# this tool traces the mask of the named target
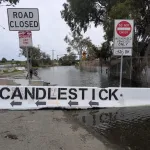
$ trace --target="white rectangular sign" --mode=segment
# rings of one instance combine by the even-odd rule
[[[32,41],[32,32],[30,31],[20,31],[18,32],[19,36],[19,46],[22,47],[29,47],[33,46]]]
[[[142,89],[134,88],[105,88],[105,89],[93,87],[63,87],[39,86],[41,87],[33,86],[25,86],[27,87],[21,86],[1,86],[0,89],[1,94],[0,95],[0,109],[22,110],[33,109],[49,108],[72,109],[80,109],[95,108],[118,107],[122,107],[139,106],[150,105],[150,98],[149,94],[150,90],[149,88]]]
[[[132,56],[132,49],[130,48],[126,49],[114,49],[113,55],[116,56]]]
[[[7,10],[8,16],[8,20],[9,30],[12,31],[39,31],[40,29],[39,16],[39,12],[37,8],[8,8]]]
[[[114,48],[132,48],[133,46],[133,37],[134,25],[134,21],[132,20],[115,20],[115,26],[114,33],[115,31],[114,36],[115,36],[114,39]]]

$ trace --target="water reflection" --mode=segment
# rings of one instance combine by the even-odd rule
[[[83,123],[89,127],[89,129],[92,128],[98,133],[103,136],[110,142],[114,144],[119,145],[123,148],[125,149],[140,150],[149,150],[150,144],[150,115],[149,113],[150,107],[141,107],[137,108],[124,108],[118,109],[120,108],[107,109],[87,111],[76,111],[72,112],[72,115],[78,119],[79,121]]]
[[[93,72],[81,71],[73,66],[67,67],[59,66],[57,67],[53,67],[41,69],[39,69],[39,75],[44,81],[49,82],[52,84],[57,84],[61,86],[81,86],[96,87],[100,87],[104,88],[109,87],[118,87],[119,85],[119,79],[114,79],[108,78],[108,74],[106,72],[107,68],[105,67],[102,68],[102,74],[100,67],[97,67],[98,72]],[[132,83],[128,80],[123,80],[122,86],[125,87],[136,87],[141,86],[134,83]]]
[[[53,84],[57,84],[61,86],[78,86],[101,87],[102,83],[102,80],[105,80],[107,83],[107,75],[105,70],[107,69],[103,68],[103,79],[101,79],[101,74],[98,70],[98,72],[93,72],[81,71],[73,66],[70,67],[57,67],[42,69],[39,70],[39,76],[43,78],[42,79]]]
[[[131,150],[149,150],[150,144],[150,107],[139,107],[137,108],[123,108],[119,109],[119,108],[95,110],[89,111],[90,110],[82,111],[75,111],[71,114],[90,129],[94,129],[99,135],[103,135],[107,140],[118,145],[124,149]],[[77,86],[100,87],[104,88],[107,87],[119,87],[119,80],[110,79],[106,73],[106,68],[103,68],[103,72],[101,75],[100,71],[96,72],[91,72],[81,71],[73,67],[53,67],[55,68],[40,69],[39,74],[42,78],[44,80],[53,84],[57,84],[61,86]],[[141,86],[134,83],[130,83],[128,80],[123,80],[123,87],[135,86],[133,87]]]

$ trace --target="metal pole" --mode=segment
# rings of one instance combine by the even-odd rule
[[[54,50],[52,50],[52,60],[54,60]]]
[[[122,76],[123,64],[123,54],[122,52],[121,58],[120,71],[120,87],[122,87]]]
[[[130,68],[130,82],[132,79],[132,57],[131,55],[131,59]]]
[[[149,84],[148,77],[148,57],[146,55],[146,74],[147,84],[147,88]]]
[[[54,51],[56,50],[52,50],[52,65],[54,65]]]
[[[26,47],[27,60],[27,69],[29,81],[29,85],[30,83],[30,66],[29,59],[28,48]]]
[[[82,50],[80,48],[79,55],[79,65],[81,66],[79,66],[81,70],[82,62]]]
[[[101,63],[101,74],[102,72],[102,58],[100,59]]]
[[[58,54],[57,57],[57,66],[59,66],[58,61]]]

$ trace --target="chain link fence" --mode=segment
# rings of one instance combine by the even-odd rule
[[[140,88],[140,86],[145,87],[150,87],[150,56],[148,57],[124,57],[123,60],[123,68],[122,75],[123,79],[126,79],[131,81],[139,85]],[[119,80],[120,74],[120,69],[121,57],[112,57],[110,61],[106,61],[99,59],[89,61],[82,61],[80,64],[80,69],[90,72],[95,72],[108,73],[108,76],[111,78],[118,78]]]
[[[100,72],[98,71],[102,72],[103,69],[101,68],[106,67],[107,68],[109,64],[109,63],[105,61],[100,59],[98,59],[94,60],[82,61],[80,64],[80,68],[83,70],[90,72]]]
[[[146,87],[150,87],[150,57],[124,57],[123,60],[123,68],[122,77],[125,79],[131,80],[135,82],[140,84],[141,86]],[[110,63],[109,72],[109,76],[112,77],[119,77],[120,75],[120,68],[121,58],[119,57],[115,57],[117,58],[112,58]]]

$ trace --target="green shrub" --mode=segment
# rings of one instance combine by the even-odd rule
[[[4,73],[8,73],[8,70],[3,70]]]

